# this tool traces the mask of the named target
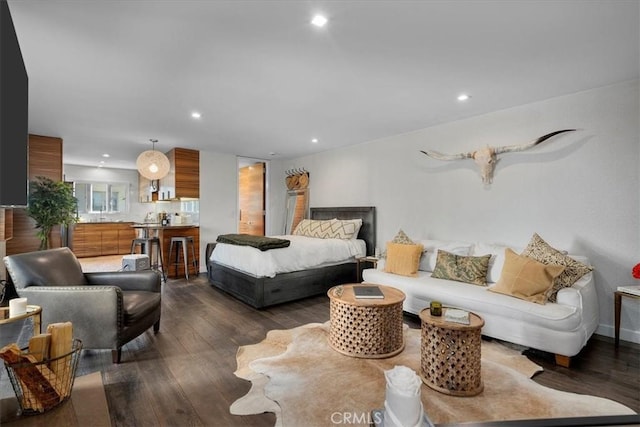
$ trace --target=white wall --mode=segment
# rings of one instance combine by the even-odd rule
[[[215,241],[219,234],[235,233],[237,229],[238,208],[238,172],[237,159],[236,155],[223,154],[205,151],[200,151],[200,255],[200,272],[206,272],[206,260],[205,256],[206,244]]]
[[[377,207],[378,245],[382,247],[401,227],[410,237],[500,242],[522,249],[535,231],[553,246],[573,253],[587,255],[595,267],[595,276],[600,306],[599,334],[613,336],[613,293],[618,285],[639,283],[631,277],[631,268],[640,261],[640,167],[639,93],[638,80],[565,96],[394,136],[346,148],[286,161],[272,161],[271,226],[281,223],[284,207],[284,170],[294,167],[304,167],[310,171],[310,206],[346,206],[371,205]],[[503,154],[497,166],[494,182],[490,187],[484,187],[472,160],[444,162],[429,158],[418,151],[428,149],[451,153],[472,151],[486,144],[498,146],[525,143],[549,132],[567,128],[579,128],[578,132],[562,135],[526,152]],[[640,343],[640,311],[637,301],[625,299],[623,303],[621,338]]]

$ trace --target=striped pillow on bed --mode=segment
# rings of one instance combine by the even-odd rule
[[[329,220],[319,220],[303,219],[296,228],[293,233],[295,235],[300,235],[309,237],[326,238],[351,239],[356,238],[361,227],[362,223],[362,219],[344,220],[333,219]]]

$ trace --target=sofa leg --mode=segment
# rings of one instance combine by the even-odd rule
[[[570,367],[571,357],[557,354],[555,354],[555,359],[556,365],[557,365],[568,368]]]
[[[121,360],[121,348],[116,349],[118,350],[112,350],[112,362],[115,364],[119,364]]]
[[[153,325],[153,329],[154,333],[158,333],[160,328],[160,320],[159,320]]]

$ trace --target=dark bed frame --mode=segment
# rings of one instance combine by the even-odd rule
[[[232,295],[238,299],[256,308],[262,308],[325,293],[333,286],[346,283],[352,283],[356,281],[356,263],[352,261],[342,264],[287,273],[279,274],[272,278],[257,278],[231,268],[217,264],[210,260],[210,256],[215,247],[216,243],[208,243],[206,249],[207,269],[209,281],[212,285]],[[362,219],[363,223],[357,238],[366,241],[367,255],[373,255],[376,243],[376,214],[375,207],[324,207],[310,209],[311,219],[324,220],[336,218],[341,219]]]

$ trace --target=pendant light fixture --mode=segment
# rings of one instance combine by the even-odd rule
[[[155,150],[155,143],[157,143],[157,139],[150,139],[152,146],[152,150],[145,151],[138,156],[136,163],[137,168],[140,174],[144,177],[151,180],[157,180],[165,177],[169,173],[170,167],[170,163],[167,157],[162,153]]]

